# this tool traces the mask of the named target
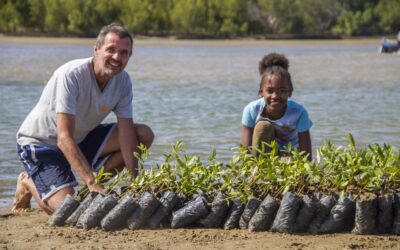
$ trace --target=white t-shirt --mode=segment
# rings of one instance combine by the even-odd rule
[[[74,138],[79,144],[88,133],[101,123],[106,116],[112,111],[120,118],[132,118],[132,84],[129,76],[127,72],[123,71],[109,80],[105,88],[101,92],[95,77],[91,58],[80,59],[71,61],[63,65],[55,71],[45,87],[39,101],[24,121],[16,135],[17,143],[21,145],[26,145],[30,144],[39,145],[56,146],[57,142],[56,113],[64,113],[74,115],[76,120]]]

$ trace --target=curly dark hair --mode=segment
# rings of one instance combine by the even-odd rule
[[[287,80],[290,86],[290,97],[293,90],[293,85],[292,83],[290,74],[288,70],[289,66],[289,62],[285,55],[277,53],[269,53],[263,57],[259,63],[259,72],[261,76],[261,80],[259,88],[259,93],[261,93],[263,83],[266,75],[279,75],[283,78]]]
[[[259,72],[261,76],[267,68],[274,66],[279,66],[285,69],[286,70],[288,70],[289,66],[289,62],[285,55],[276,53],[269,53],[263,57],[259,63]]]

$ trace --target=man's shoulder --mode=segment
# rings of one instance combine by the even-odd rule
[[[56,73],[71,74],[78,72],[84,72],[90,70],[90,63],[92,59],[90,56],[89,58],[85,58],[72,60],[67,62],[58,68],[55,72]]]

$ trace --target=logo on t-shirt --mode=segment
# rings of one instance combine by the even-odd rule
[[[106,105],[99,105],[99,111],[103,113],[108,112],[111,110],[111,107]]]

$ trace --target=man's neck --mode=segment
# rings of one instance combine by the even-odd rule
[[[103,90],[106,86],[109,80],[108,77],[103,75],[101,71],[96,67],[95,58],[93,58],[92,63],[92,65],[94,73],[96,80],[97,83],[100,90]]]

